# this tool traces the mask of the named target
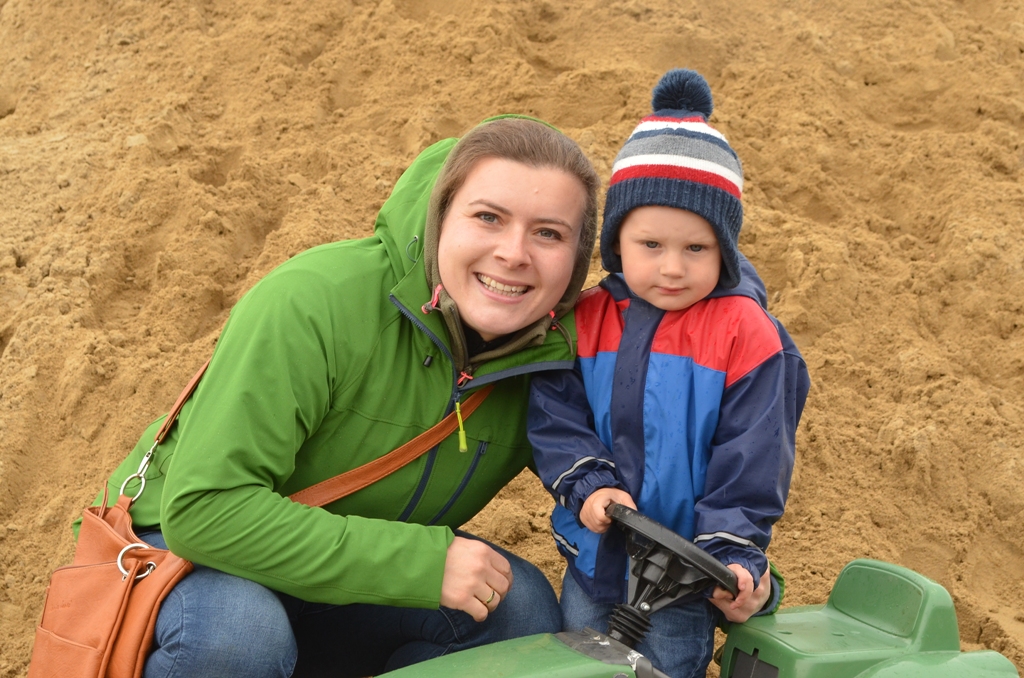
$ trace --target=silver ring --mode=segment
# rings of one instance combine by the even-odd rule
[[[125,546],[118,555],[116,563],[119,570],[122,574],[122,582],[128,577],[130,573],[124,566],[122,561],[124,556],[129,550],[150,548],[149,544],[139,543],[133,543]],[[156,568],[156,564],[150,561],[146,565],[146,572],[136,576],[134,580],[139,580],[147,576]]]
[[[138,491],[131,500],[130,505],[136,501],[142,493],[145,488],[146,482],[145,476],[136,473],[127,477],[123,482],[120,489],[120,494],[124,496],[128,483],[137,477],[140,481],[140,486]]]

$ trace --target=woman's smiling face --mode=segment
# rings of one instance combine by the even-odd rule
[[[477,162],[453,197],[442,224],[438,248],[438,263],[442,284],[457,306],[462,320],[486,341],[511,333],[530,325],[549,313],[563,296],[571,278],[578,247],[586,196],[582,183],[570,173],[548,167],[534,167],[502,158],[485,158]]]

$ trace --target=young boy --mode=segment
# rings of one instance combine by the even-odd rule
[[[725,138],[707,123],[713,105],[707,82],[693,70],[667,72],[653,92],[653,115],[643,118],[616,158],[607,197],[600,243],[603,267],[612,273],[577,302],[578,359],[575,370],[535,374],[531,389],[529,432],[540,477],[557,502],[551,518],[554,537],[568,564],[561,601],[565,629],[604,629],[615,603],[625,602],[627,557],[619,531],[611,529],[604,510],[612,501],[630,506],[698,544],[737,573],[741,593],[734,602],[719,588],[715,603],[737,622],[746,619],[766,593],[751,598],[769,567],[765,554],[773,524],[783,513],[793,465],[795,432],[810,384],[804,362],[783,326],[766,312],[766,288],[736,246],[742,222],[742,167]],[[637,649],[670,676],[703,676],[712,653],[717,613],[705,595],[692,595],[652,615],[653,629]],[[762,610],[774,611],[780,597],[775,586]]]

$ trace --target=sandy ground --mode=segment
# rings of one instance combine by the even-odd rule
[[[370,234],[375,212],[417,150],[499,111],[541,115],[578,140],[606,179],[617,148],[649,105],[649,90],[666,68],[689,65],[707,75],[717,98],[714,121],[745,161],[747,221],[740,243],[768,284],[772,311],[792,330],[815,382],[801,426],[794,489],[769,554],[789,577],[788,604],[822,603],[840,567],[855,557],[879,558],[911,567],[945,584],[955,599],[964,649],[995,648],[1024,669],[1024,353],[1024,3],[1020,0],[621,1],[290,0],[0,0],[0,677],[24,675],[48,573],[71,558],[70,523],[131,446],[144,424],[165,411],[182,385],[207,356],[233,302],[269,269],[310,245]],[[557,579],[560,567],[547,534],[548,500],[532,477],[520,477],[472,526],[533,559]]]

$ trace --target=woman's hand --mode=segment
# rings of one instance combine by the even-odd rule
[[[720,609],[728,621],[738,623],[745,622],[754,614],[760,611],[768,599],[771,592],[770,569],[766,569],[757,588],[753,590],[753,580],[751,575],[743,566],[736,564],[731,564],[727,567],[736,574],[739,591],[739,595],[734,599],[731,593],[720,587],[716,587],[710,602]]]
[[[468,613],[478,622],[484,621],[506,595],[513,582],[512,570],[507,560],[484,542],[456,536],[448,548],[441,592],[441,605]]]
[[[596,533],[605,533],[611,525],[611,520],[606,514],[607,507],[613,503],[622,504],[634,510],[637,508],[632,498],[627,492],[616,488],[604,487],[596,490],[586,499],[580,513],[580,520],[587,528]]]

